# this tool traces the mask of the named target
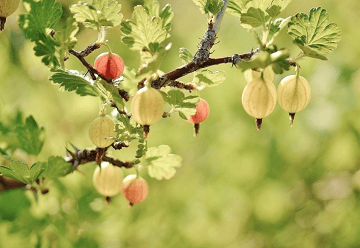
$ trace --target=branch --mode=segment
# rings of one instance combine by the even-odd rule
[[[217,14],[214,26],[215,33],[217,34],[220,28],[223,18],[225,14],[228,3],[228,0],[223,0],[224,4],[220,12]]]

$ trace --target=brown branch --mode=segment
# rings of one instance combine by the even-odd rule
[[[0,176],[0,191],[2,191],[14,189],[21,188],[26,186],[26,184],[20,181],[13,179],[2,176]]]

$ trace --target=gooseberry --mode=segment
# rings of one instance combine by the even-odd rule
[[[261,76],[261,71],[253,70],[254,69],[249,69],[244,72],[245,81],[246,79],[247,83],[249,83],[254,79],[260,78]],[[268,81],[272,82],[274,81],[274,77],[275,75],[273,71],[271,66],[267,66],[263,71],[263,78]]]
[[[19,5],[20,1],[21,0],[0,0],[0,30],[1,32],[4,28],[6,22],[6,18],[15,12]]]
[[[258,78],[253,80],[248,84],[246,86],[242,94],[242,104],[245,110],[248,114],[256,119],[256,124],[259,131],[261,128],[262,119],[271,114],[274,109],[276,105],[276,100],[277,98],[276,93],[276,89],[273,83],[262,78]]]
[[[279,103],[282,108],[289,113],[290,117],[290,124],[292,124],[296,113],[304,109],[308,104],[310,100],[311,96],[311,90],[310,86],[308,82],[304,77],[300,76],[293,75],[289,75],[281,80],[277,90],[278,100]]]
[[[124,62],[120,56],[114,53],[108,54],[110,53],[101,53],[95,60],[94,64],[94,68],[106,78],[109,79],[115,79],[121,76],[124,70]]]
[[[132,100],[131,105],[131,109],[132,115],[136,122],[144,126],[146,138],[149,131],[149,126],[155,123],[161,119],[164,112],[164,101],[162,96],[159,91],[149,86],[149,87],[146,86],[141,89],[137,91]]]
[[[147,198],[148,192],[148,185],[146,181],[146,180],[141,177],[138,177],[134,174],[132,174],[127,176],[123,179],[122,186],[122,193],[124,197],[128,200],[131,206],[136,203],[139,203],[143,201]]]
[[[191,115],[189,119],[187,121],[191,123],[194,123],[195,131],[195,136],[198,136],[199,134],[199,127],[200,129],[199,123],[201,123],[207,119],[209,115],[210,111],[210,109],[208,104],[205,99],[200,98],[200,100],[197,104],[196,107],[196,111],[195,115]]]
[[[100,148],[104,148],[109,146],[115,141],[110,137],[114,137],[116,136],[116,132],[114,130],[115,125],[113,121],[110,117],[105,115],[101,115],[92,122],[89,129],[89,135],[90,139],[94,145]]]
[[[111,197],[116,195],[121,192],[122,188],[122,181],[124,177],[123,174],[122,170],[118,167],[116,167],[111,164],[107,162],[102,162],[101,165],[96,168],[93,175],[93,182],[94,186],[99,193],[107,197]]]

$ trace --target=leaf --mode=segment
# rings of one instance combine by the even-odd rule
[[[197,74],[195,77],[195,82],[198,86],[198,88],[209,87],[217,86],[218,85],[225,81],[226,77],[226,73],[223,71],[215,71],[213,72],[209,70],[202,70],[201,73]]]
[[[61,52],[63,55],[64,59],[67,55],[68,51],[73,48],[77,42],[77,40],[75,36],[79,30],[78,25],[72,18],[68,18],[65,24],[62,29],[56,32],[54,37],[59,44],[60,47],[62,51]]]
[[[154,55],[150,57],[151,58],[146,61],[142,60],[144,62],[142,66],[140,67],[139,71],[136,75],[136,77],[141,77],[143,78],[148,76],[158,71],[162,62],[170,49],[171,49],[173,43],[169,43],[166,47],[161,46],[157,47],[155,51],[153,52],[153,49],[151,49]],[[150,43],[150,47],[152,47],[151,45]]]
[[[78,71],[74,70],[70,70],[64,71],[59,70],[48,78],[55,84],[60,84],[60,87],[65,90],[71,92],[71,91],[75,91],[78,95],[83,96],[99,96],[98,92],[95,88],[93,80],[90,77],[81,75]]]
[[[168,25],[169,17],[167,16],[163,16],[164,20],[159,16],[151,16],[146,10],[143,6],[139,5],[134,7],[134,11],[132,15],[132,20],[126,20],[121,23],[121,30],[123,34],[122,41],[125,45],[127,45],[130,49],[138,51],[150,51],[150,44],[161,43],[169,36],[168,31],[169,30],[162,25]]]
[[[4,176],[12,178],[21,181],[26,184],[32,184],[42,173],[45,169],[45,164],[42,162],[37,162],[32,165],[29,169],[28,165],[22,162],[18,161],[16,161],[7,156],[3,156],[5,157],[12,162],[7,166],[1,165],[0,168],[0,173]]]
[[[185,97],[184,93],[183,93],[179,90],[173,89],[175,90],[171,90],[167,93],[160,91],[163,96],[165,102],[167,102],[171,107],[172,111],[174,111],[179,112],[179,116],[184,119],[189,119],[190,115],[194,115],[196,112],[196,105],[200,100],[201,99],[197,96],[189,96]]]
[[[278,18],[272,22],[270,23],[269,30],[269,36],[274,38],[275,37],[276,37],[283,28],[287,26],[288,22],[290,21],[290,17],[289,17],[285,19],[283,18]]]
[[[278,63],[280,67],[283,63],[290,64],[285,59],[289,58],[289,54],[290,54],[288,50],[280,50],[273,53],[270,53],[265,51],[261,51],[257,54],[253,56],[252,56],[251,60],[247,61],[244,60],[239,62],[236,66],[244,72],[248,69],[260,68],[264,68],[263,69],[272,64]]]
[[[87,28],[97,30],[101,27],[114,27],[119,26],[123,18],[123,14],[120,13],[121,9],[121,4],[114,0],[93,0],[92,4],[80,1],[76,4],[72,5],[70,8],[71,13],[73,13],[75,18],[77,22],[81,22]]]
[[[224,3],[223,0],[193,0],[193,1],[196,5],[200,7],[200,11],[204,14],[208,14],[211,13],[212,15],[216,15],[219,11],[220,12]]]
[[[310,9],[310,15],[308,16],[303,13],[298,14],[292,17],[288,25],[288,32],[290,36],[294,39],[294,44],[300,47],[306,56],[324,60],[327,58],[323,55],[333,51],[337,47],[337,43],[341,40],[341,31],[337,24],[333,23],[329,23],[329,17],[327,11],[320,7]]]
[[[143,131],[142,127],[138,124],[136,122],[133,118],[128,118],[127,116],[123,115],[118,115],[118,122],[115,128],[116,134],[117,132],[116,140],[120,140],[124,142],[129,142],[135,139],[140,139],[143,135]]]
[[[109,99],[113,100],[118,108],[123,108],[125,104],[124,101],[124,100],[119,93],[119,88],[112,84],[108,83],[103,80],[100,80],[98,85],[103,87],[107,95],[108,99]]]
[[[272,6],[265,11],[269,14],[270,17],[275,17],[280,14],[281,10],[281,7],[277,5],[274,5]]]
[[[57,156],[52,156],[48,158],[48,162],[44,164],[46,164],[44,172],[41,177],[45,177],[47,179],[52,179],[65,176],[73,172],[73,168],[72,164],[65,161],[63,157]]]
[[[44,127],[39,127],[37,123],[33,117],[31,116],[30,116],[25,119],[25,124],[17,126],[16,129],[17,136],[23,150],[29,154],[31,154],[38,155],[40,152],[42,148],[45,138],[45,132]]]
[[[140,80],[137,78],[135,69],[131,69],[128,67],[126,65],[122,75],[125,79],[121,84],[121,88],[126,90],[130,95],[132,95],[136,93],[138,89],[138,84]]]
[[[158,147],[153,147],[149,148],[145,155],[145,159],[147,163],[148,170],[149,176],[158,180],[169,179],[175,175],[176,171],[175,167],[180,167],[182,162],[182,158],[178,155],[171,154],[171,148],[166,145],[161,145]]]
[[[254,28],[264,25],[269,20],[270,16],[265,16],[265,14],[261,9],[252,7],[248,9],[246,13],[242,13],[241,16],[240,20],[243,26],[247,28],[249,27],[245,25],[248,25]]]
[[[36,2],[31,0],[24,0],[24,2],[28,3],[30,7],[30,10],[28,14],[24,14],[19,16],[19,24],[20,28],[24,31],[26,38],[27,38],[36,43],[34,48],[36,56],[43,56],[42,62],[47,65],[57,68],[59,66],[59,62],[55,55],[56,50],[55,47],[59,45],[55,41],[50,35],[50,30],[54,28],[59,21],[62,14],[62,8],[61,3],[55,3],[55,0],[45,0]]]
[[[187,49],[185,48],[180,48],[179,51],[179,56],[181,59],[183,63],[190,63],[192,61],[193,57],[192,53]]]

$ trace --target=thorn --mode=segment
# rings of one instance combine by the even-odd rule
[[[262,119],[256,119],[255,122],[256,122],[256,126],[258,131],[261,131],[262,121]]]
[[[200,124],[199,123],[195,123],[194,126],[194,136],[196,137],[200,136],[199,135]]]
[[[290,127],[294,126],[293,125],[294,120],[295,116],[295,113],[289,113],[290,121]]]
[[[149,139],[148,138],[148,135],[150,131],[150,126],[148,125],[144,125],[145,140]]]
[[[66,155],[73,158],[74,160],[76,157],[75,153],[71,152],[68,148],[64,148],[66,149]]]
[[[70,142],[69,143],[73,148],[76,152],[80,150],[74,145]]]

